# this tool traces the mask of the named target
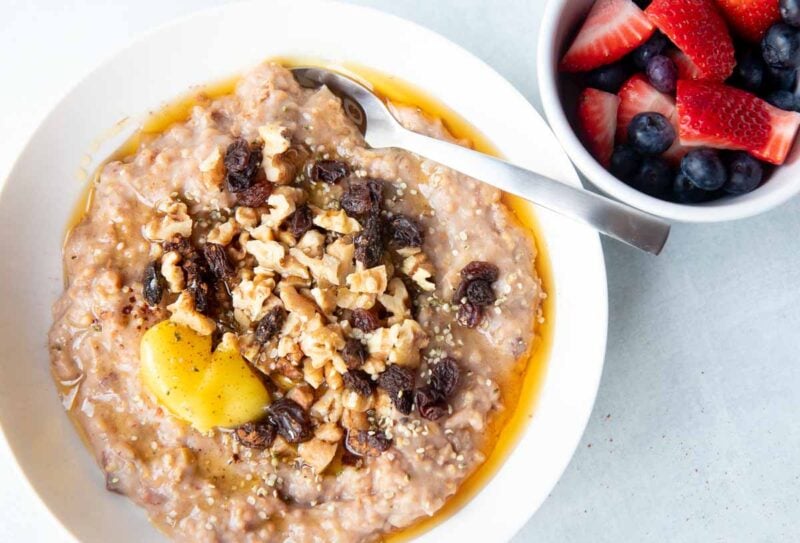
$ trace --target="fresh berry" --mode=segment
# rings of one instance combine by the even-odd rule
[[[611,156],[609,170],[614,176],[623,181],[629,182],[637,172],[642,162],[642,157],[631,145],[622,143],[618,145],[614,150]]]
[[[587,71],[619,60],[647,40],[653,33],[654,27],[639,7],[631,0],[597,0],[590,11],[572,44],[562,59],[559,69],[569,72]]]
[[[764,59],[767,64],[773,67],[780,68],[795,68],[800,66],[800,30],[784,23],[779,23],[774,25],[768,30],[761,43],[762,53]]]
[[[679,171],[673,183],[672,192],[672,198],[674,202],[685,204],[700,203],[708,200],[713,193],[700,189],[693,184],[686,175]]]
[[[776,0],[716,0],[726,19],[737,33],[748,41],[756,43],[761,40],[769,27],[780,20],[781,15]]]
[[[585,144],[596,159],[604,166],[608,166],[613,149],[618,107],[620,102],[619,96],[592,88],[586,88],[581,94],[578,101],[578,117],[581,135]]]
[[[635,66],[641,70],[645,70],[652,58],[663,53],[670,41],[660,32],[655,32],[649,40],[632,52],[631,58]]]
[[[758,91],[764,85],[766,66],[761,56],[760,51],[756,51],[750,48],[748,48],[740,52],[733,76],[732,81],[736,86],[752,92]]]
[[[733,43],[726,25],[713,0],[654,0],[646,10],[647,17],[689,57],[700,70],[703,78],[722,81],[730,76],[735,65],[734,50]]]
[[[702,75],[701,71],[693,61],[681,51],[673,48],[666,53],[676,66],[679,79],[701,79]]]
[[[629,63],[624,61],[620,61],[615,63],[600,67],[587,73],[585,81],[587,86],[607,92],[613,93],[617,93],[622,85],[631,75],[632,69]]]
[[[692,149],[682,160],[680,169],[683,174],[697,187],[702,190],[711,191],[721,188],[727,180],[727,174],[725,166],[716,150],[706,148]]]
[[[621,142],[627,141],[628,131],[628,126],[635,115],[646,112],[653,112],[661,114],[671,121],[677,134],[678,126],[674,99],[667,95],[656,90],[646,79],[643,75],[637,74],[627,81],[619,91],[620,103],[617,119],[617,140]],[[663,155],[671,161],[678,162],[686,151],[676,139],[672,147]]]
[[[777,90],[765,96],[764,98],[767,102],[776,107],[786,111],[797,111],[798,109],[797,97],[791,92],[787,90]]]
[[[674,93],[678,77],[676,65],[667,56],[661,55],[657,55],[651,58],[646,71],[650,83],[659,91],[665,93]]]
[[[736,152],[731,154],[728,164],[729,176],[728,182],[724,185],[723,190],[728,193],[736,195],[750,192],[759,186],[763,178],[764,172],[762,164],[755,158],[744,152]]]
[[[629,183],[633,187],[642,192],[649,195],[661,198],[665,198],[669,193],[673,179],[674,173],[668,162],[660,157],[655,157],[652,156],[643,158],[640,168]]]
[[[767,66],[766,69],[766,82],[769,87],[776,90],[786,90],[793,91],[796,87],[798,70],[794,68],[778,68]]]
[[[628,129],[628,141],[639,153],[646,155],[658,155],[664,152],[675,142],[676,132],[672,124],[666,117],[661,114],[652,112],[639,113],[632,119]]]
[[[716,148],[748,151],[761,160],[775,164],[783,164],[794,141],[800,122],[800,113],[783,111],[747,92],[714,82],[694,81],[679,81],[677,89],[677,110],[680,121],[679,137],[683,146],[706,146]]]
[[[779,0],[779,11],[784,22],[795,27],[800,27],[800,0]]]

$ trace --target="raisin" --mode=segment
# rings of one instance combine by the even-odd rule
[[[394,405],[399,412],[404,415],[409,415],[413,411],[414,401],[414,394],[413,390],[402,390],[394,397],[392,399]]]
[[[262,161],[262,151],[260,146],[253,144],[252,145],[242,138],[238,138],[229,145],[226,151],[224,159],[224,163],[226,170],[226,183],[229,191],[235,193],[241,192],[251,187],[259,169]]]
[[[257,449],[265,449],[270,447],[274,442],[277,432],[276,426],[268,420],[246,423],[236,429],[234,433],[238,441],[245,447]]]
[[[448,406],[445,398],[441,393],[430,386],[425,386],[416,390],[415,397],[416,403],[421,417],[434,421],[440,419],[448,413]]]
[[[466,300],[466,291],[470,281],[466,280],[462,280],[459,284],[455,291],[451,302],[458,305],[464,303]]]
[[[481,322],[483,314],[481,307],[467,302],[459,306],[457,316],[457,322],[462,326],[469,328],[476,328]]]
[[[431,370],[431,384],[432,388],[441,393],[446,398],[450,398],[456,390],[460,376],[460,369],[455,359],[451,357],[445,357],[438,362]]]
[[[410,247],[421,247],[423,240],[423,234],[420,228],[413,220],[406,216],[402,215],[395,215],[391,220],[389,224],[391,237],[389,242],[397,248]]]
[[[358,233],[354,240],[355,248],[355,259],[363,264],[365,268],[371,268],[379,265],[383,255],[382,230],[381,218],[379,214],[368,215],[364,223],[362,231]]]
[[[368,355],[366,348],[359,340],[352,338],[348,338],[344,348],[341,353],[343,359],[349,370],[359,369],[366,362]]]
[[[157,262],[153,261],[146,266],[144,272],[142,281],[143,283],[143,296],[148,305],[153,306],[157,306],[160,302],[163,295],[163,283],[160,271]]]
[[[189,256],[185,258],[182,266],[186,275],[186,287],[188,291],[192,296],[194,300],[196,310],[201,313],[206,314],[209,312],[212,303],[211,292],[207,279],[209,272],[206,266],[205,260],[193,251]]]
[[[355,183],[350,185],[341,197],[340,205],[347,215],[354,218],[362,218],[370,215],[377,214],[380,210],[382,198],[382,186],[379,181],[371,180],[364,183]]]
[[[215,243],[206,243],[203,248],[203,254],[210,270],[216,279],[225,281],[230,278],[234,273],[234,269],[223,246]]]
[[[276,426],[278,434],[290,443],[299,443],[307,441],[313,437],[313,429],[312,422],[309,416],[297,402],[287,398],[282,398],[271,404],[268,411],[268,420]]]
[[[274,185],[265,180],[254,182],[252,185],[245,189],[236,193],[236,203],[241,206],[254,207],[252,208],[265,206],[270,195],[272,194]]]
[[[353,309],[350,320],[353,327],[365,332],[371,332],[381,327],[380,317],[375,309]]]
[[[262,345],[268,342],[278,334],[282,328],[286,317],[286,312],[284,308],[280,306],[275,306],[260,320],[256,328],[255,335],[256,341]]]
[[[461,276],[464,281],[470,281],[478,279],[491,283],[497,280],[499,273],[498,267],[488,262],[480,261],[472,261],[461,270]]]
[[[494,292],[490,283],[484,280],[476,279],[475,280],[469,281],[466,288],[466,296],[468,303],[469,303],[479,306],[485,306],[493,304],[496,298]]]
[[[335,160],[319,160],[311,167],[311,178],[315,181],[333,184],[338,182],[347,176],[350,172],[348,165],[343,162]]]
[[[390,366],[378,376],[378,385],[386,391],[396,408],[403,414],[410,414],[413,407],[414,396],[413,392],[414,376],[412,372],[408,369],[395,364]]]
[[[176,235],[172,240],[163,243],[163,248],[164,252],[175,251],[185,258],[191,255],[194,251],[190,240],[180,235]]]
[[[289,231],[297,241],[308,231],[314,227],[313,220],[313,213],[311,209],[308,205],[303,204],[295,209],[295,211],[284,221]]]
[[[364,457],[378,457],[391,446],[391,441],[383,432],[370,432],[362,430],[354,431],[348,430],[345,442],[346,449],[354,455]]]
[[[343,378],[344,386],[362,396],[369,396],[373,393],[374,384],[369,375],[364,370],[351,370],[343,374]]]

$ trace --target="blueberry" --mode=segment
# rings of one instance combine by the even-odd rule
[[[727,179],[726,169],[718,153],[711,149],[701,148],[692,150],[681,160],[681,171],[698,188],[709,191],[716,190],[723,186]]]
[[[784,22],[795,27],[800,27],[800,0],[780,0],[779,4],[781,16]]]
[[[673,183],[672,190],[672,198],[675,202],[684,204],[699,203],[707,201],[710,199],[713,193],[697,188],[684,173],[678,172]]]
[[[635,65],[641,70],[645,70],[651,58],[662,53],[668,44],[667,38],[661,32],[656,32],[650,39],[631,53],[631,57]]]
[[[660,198],[664,198],[668,195],[672,182],[674,174],[673,170],[666,160],[660,157],[649,156],[643,158],[640,167],[629,183],[634,188],[646,194]]]
[[[677,68],[671,59],[663,55],[656,55],[649,60],[646,72],[650,83],[659,91],[665,93],[674,93],[678,77]]]
[[[765,77],[766,66],[759,52],[752,49],[746,49],[739,54],[732,81],[735,85],[746,90],[754,92],[759,90],[764,83]]]
[[[795,89],[797,81],[797,69],[793,68],[778,68],[767,66],[766,71],[766,80],[768,87],[777,90],[787,90],[792,91]]]
[[[777,23],[769,28],[761,43],[762,53],[764,59],[767,64],[774,67],[785,68],[797,67],[800,63],[800,32],[795,28],[784,23]]]
[[[730,173],[728,181],[722,189],[729,194],[737,195],[746,193],[751,191],[758,187],[764,176],[764,170],[760,161],[745,152],[736,152],[731,154],[728,163],[728,169]]]
[[[768,94],[765,98],[765,100],[774,106],[787,111],[797,111],[797,100],[794,94],[787,90],[778,90]]]
[[[634,116],[628,127],[628,137],[631,144],[638,152],[647,155],[659,155],[668,149],[674,142],[676,135],[673,125],[669,121],[664,115],[653,112],[644,112]]]
[[[619,62],[604,66],[587,73],[586,78],[587,86],[611,93],[617,93],[622,85],[628,78],[631,74],[632,70],[629,64],[624,61]]]
[[[631,180],[638,170],[640,166],[642,159],[638,152],[630,145],[626,144],[620,144],[613,151],[610,162],[610,172],[617,178],[626,182]]]

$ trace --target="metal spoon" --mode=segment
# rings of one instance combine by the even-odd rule
[[[626,205],[582,189],[573,187],[540,174],[468,148],[422,135],[404,128],[392,115],[382,100],[370,90],[354,80],[340,74],[320,68],[295,68],[291,72],[302,87],[317,88],[324,85],[342,100],[344,111],[364,135],[366,142],[373,148],[401,148],[412,152],[558,213],[589,225],[601,233],[652,254],[659,254],[667,240],[670,228],[666,222]]]

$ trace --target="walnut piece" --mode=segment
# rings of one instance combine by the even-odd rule
[[[213,320],[196,311],[194,299],[190,293],[184,291],[179,296],[175,302],[167,307],[167,310],[171,312],[170,321],[187,326],[201,335],[209,335],[213,333],[216,327]]]
[[[347,276],[346,281],[347,285],[351,291],[356,293],[377,294],[381,294],[387,289],[387,269],[385,265],[382,265],[371,268],[365,269],[359,263],[356,267],[356,271]]]
[[[331,462],[335,456],[338,445],[334,443],[317,438],[313,438],[307,442],[301,443],[298,447],[298,455],[302,458],[304,463],[308,465],[318,474],[322,473]]]
[[[169,288],[171,293],[179,293],[185,288],[185,278],[183,270],[180,266],[181,256],[177,251],[169,251],[162,256],[161,273],[165,279]]]
[[[344,210],[324,210],[311,206],[314,213],[313,223],[318,226],[326,230],[342,234],[352,234],[361,231],[361,226],[358,221],[348,216]]]
[[[175,236],[190,237],[192,232],[193,221],[189,215],[187,205],[181,202],[169,201],[158,205],[157,210],[161,216],[153,219],[146,224],[143,229],[143,236],[150,241],[157,242],[162,242],[172,240]]]

